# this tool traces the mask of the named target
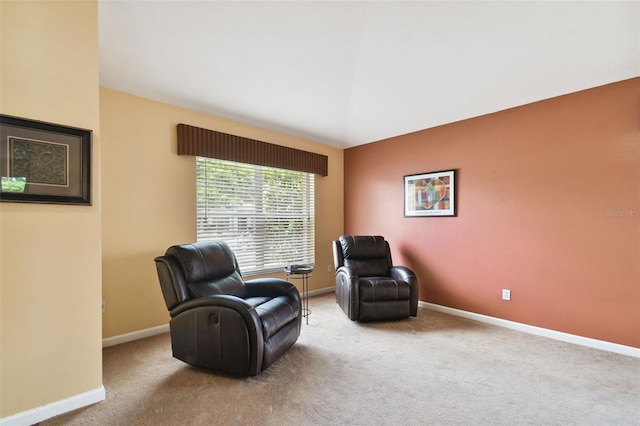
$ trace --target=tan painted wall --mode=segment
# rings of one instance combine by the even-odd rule
[[[99,154],[100,146],[99,117],[97,2],[17,2],[1,1],[0,6],[1,56],[0,111],[4,114],[74,126],[93,130],[93,206],[76,206],[0,203],[0,322],[1,326],[0,373],[0,419],[80,394],[98,389],[102,386],[101,301],[101,235]]]
[[[384,234],[392,244],[395,263],[404,263],[415,269],[419,279],[421,300],[555,330],[640,348],[640,122],[640,78],[630,80],[345,150],[345,233]],[[403,175],[457,168],[458,216],[454,218],[403,218]],[[501,288],[512,289],[512,301],[501,301]]]
[[[316,177],[316,270],[310,282],[310,290],[334,286],[334,272],[327,272],[327,265],[332,265],[331,241],[343,232],[343,150],[282,134],[253,127],[107,89],[102,87],[100,95],[103,176],[102,180],[103,200],[103,292],[106,303],[106,311],[103,318],[103,337],[110,337],[168,323],[169,316],[161,294],[153,260],[155,256],[161,255],[170,245],[195,241],[195,157],[177,156],[176,139],[176,124],[183,123],[315,152],[329,156],[329,177]]]

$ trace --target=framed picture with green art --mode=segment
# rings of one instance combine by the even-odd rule
[[[455,170],[440,171],[410,175],[404,176],[404,217],[429,217],[456,216],[455,201]]]
[[[91,205],[91,131],[84,129],[4,115],[0,115],[0,201],[7,202]]]

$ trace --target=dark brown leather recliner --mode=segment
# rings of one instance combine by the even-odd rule
[[[164,255],[154,258],[163,295],[171,316],[170,329],[173,356],[194,366],[235,375],[254,376],[268,367],[295,343],[300,334],[302,316],[299,292],[294,285],[284,280],[275,278],[265,278],[243,281],[235,255],[225,242],[202,242],[171,246]]]
[[[402,266],[393,266],[389,244],[382,236],[342,236],[333,242],[334,265],[336,269],[336,298],[339,305],[351,320],[367,321],[403,319],[412,316],[417,316],[418,294],[418,284],[416,276],[409,268]]]

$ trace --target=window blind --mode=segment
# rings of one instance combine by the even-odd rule
[[[235,253],[243,275],[253,275],[281,271],[285,265],[292,263],[314,263],[314,174],[203,157],[196,157],[197,223],[197,241],[221,240],[226,242]]]

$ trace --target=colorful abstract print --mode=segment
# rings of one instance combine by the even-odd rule
[[[441,176],[436,178],[418,179],[414,183],[416,201],[415,210],[445,210],[450,208],[450,176]]]

